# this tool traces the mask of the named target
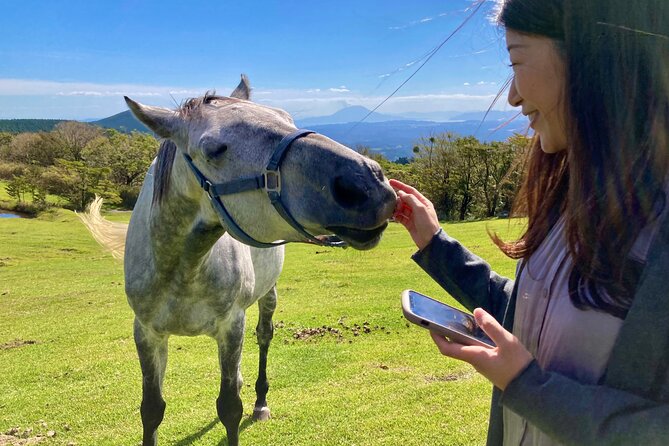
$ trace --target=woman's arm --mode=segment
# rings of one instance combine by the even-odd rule
[[[458,301],[471,311],[479,307],[484,309],[501,322],[514,286],[514,281],[496,274],[484,260],[472,253],[443,231],[439,231],[425,247],[412,256],[413,260],[422,268],[441,286]]]
[[[513,281],[502,277],[493,272],[487,263],[470,252],[454,239],[446,235],[442,230],[432,203],[414,188],[399,181],[390,179],[390,184],[397,191],[398,199],[394,219],[405,226],[419,250],[412,258],[438,283],[457,300],[471,311],[479,306],[492,314],[501,322],[513,289]]]

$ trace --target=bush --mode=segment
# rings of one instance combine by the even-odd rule
[[[16,176],[22,176],[25,172],[27,170],[27,166],[23,164],[11,162],[4,162],[0,161],[0,179],[5,180],[10,180]]]
[[[141,187],[129,186],[121,186],[119,193],[121,200],[121,206],[125,209],[132,210],[134,207],[138,198],[140,191]]]

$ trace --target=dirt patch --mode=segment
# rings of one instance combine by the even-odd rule
[[[343,340],[343,335],[340,330],[335,328],[323,325],[325,326],[320,327],[308,328],[304,328],[296,330],[293,334],[293,338],[297,340],[307,340],[313,337],[322,337],[328,334],[333,336],[339,340]]]
[[[26,345],[32,345],[37,343],[37,341],[33,340],[26,340],[16,339],[6,343],[0,344],[0,350],[5,350],[22,347]],[[1,443],[0,442],[0,446],[3,444]]]
[[[45,421],[41,420],[39,422],[39,427],[35,430],[31,427],[22,428],[18,427],[13,427],[4,433],[0,433],[0,446],[27,446],[40,444],[42,441],[61,436],[54,430],[49,428],[49,427]],[[67,446],[76,446],[76,442],[71,441],[67,442]],[[64,425],[63,430],[67,432],[70,428],[69,425]]]
[[[47,438],[41,435],[32,436],[32,429],[21,430],[17,428],[12,428],[5,434],[0,434],[0,446],[25,446],[38,444]]]
[[[449,382],[463,380],[468,379],[475,375],[474,371],[467,370],[459,372],[443,375],[438,376],[430,375],[425,377],[426,382]]]
[[[376,331],[384,332],[388,334],[392,333],[385,326],[373,325],[366,321],[362,323],[362,325],[355,323],[351,325],[347,324],[343,316],[338,321],[336,326],[325,325],[318,327],[303,327],[295,328],[289,327],[281,320],[274,325],[276,330],[285,329],[292,332],[292,338],[299,341],[312,340],[328,336],[334,337],[337,341],[341,342],[347,340],[347,336],[351,334],[354,338],[364,335],[370,334]],[[353,342],[349,336],[348,342]]]

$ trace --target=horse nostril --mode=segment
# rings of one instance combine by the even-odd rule
[[[333,196],[338,204],[345,208],[349,208],[361,205],[365,203],[368,197],[367,190],[355,182],[354,178],[346,176],[338,176],[334,178]]]

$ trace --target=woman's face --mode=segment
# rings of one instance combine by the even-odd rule
[[[552,40],[548,38],[520,33],[507,28],[506,35],[507,46],[514,73],[514,77],[509,92],[508,101],[513,107],[522,106],[522,113],[530,118],[530,125],[539,136],[542,150],[547,153],[555,153],[567,148],[566,127],[566,118],[562,100],[565,84],[565,69],[564,64]]]

